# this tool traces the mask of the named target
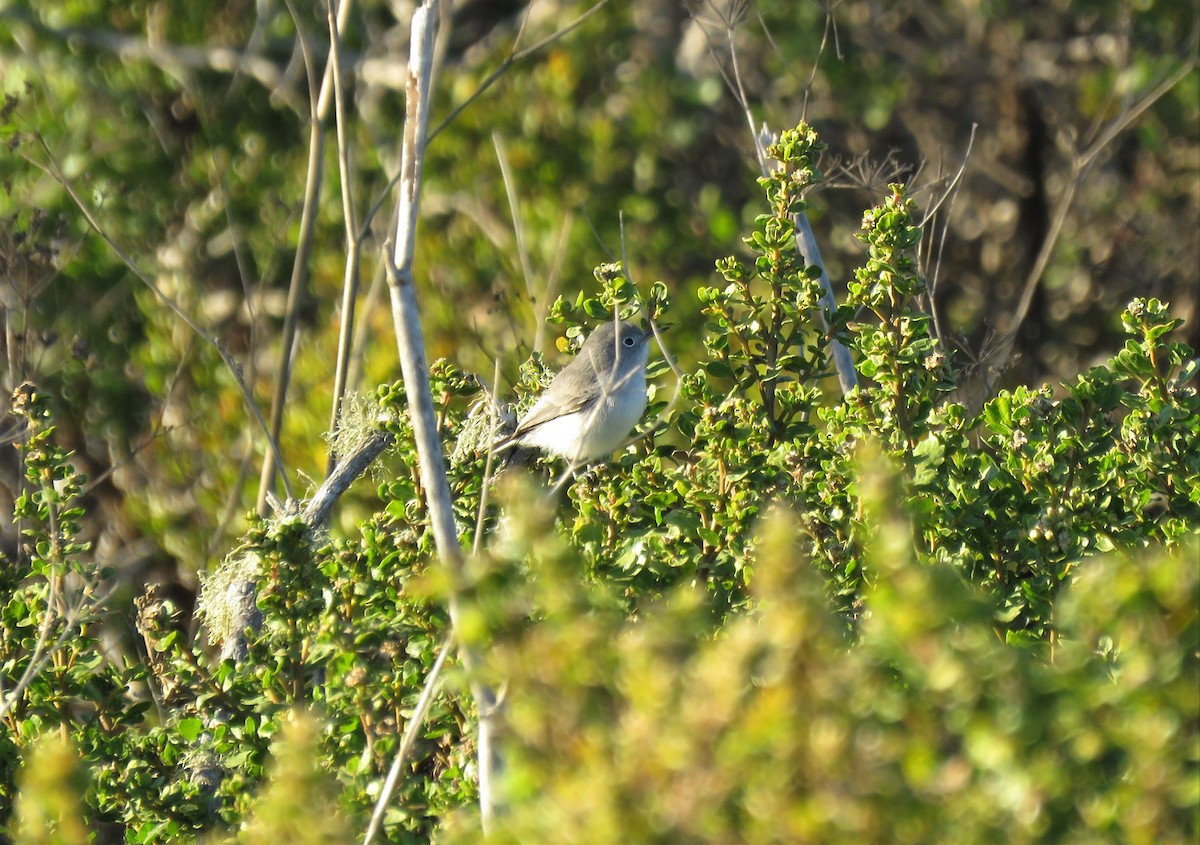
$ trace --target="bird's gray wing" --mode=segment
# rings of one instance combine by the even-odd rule
[[[564,405],[557,402],[547,401],[546,395],[553,389],[554,379],[545,392],[520,421],[513,433],[497,442],[493,448],[499,449],[510,445],[538,427],[557,418],[578,412],[593,402],[600,391],[598,383],[594,389],[575,397],[571,402]]]

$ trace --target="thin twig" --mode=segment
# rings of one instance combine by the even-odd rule
[[[1196,67],[1197,59],[1193,56],[1124,113],[1113,120],[1084,151],[1073,153],[1070,170],[1063,193],[1059,200],[1054,216],[1034,263],[1026,278],[1017,308],[1006,326],[991,365],[994,371],[1003,370],[1011,354],[1016,335],[1027,316],[1035,293],[1057,244],[1085,169],[1103,149]]]
[[[56,617],[54,607],[57,602],[57,586],[59,580],[56,576],[48,579],[49,590],[46,607],[35,646],[25,670],[13,689],[5,693],[0,689],[0,718],[4,717],[18,701],[34,678],[44,662],[43,658],[54,651],[61,645],[70,629],[65,627],[56,644],[47,651],[46,646],[50,630]]]
[[[937,237],[937,257],[933,261],[932,273],[926,273],[929,278],[927,297],[929,310],[933,321],[935,335],[938,340],[944,342],[945,337],[938,313],[936,301],[936,291],[939,279],[943,253],[949,232],[949,227],[952,217],[954,204],[959,192],[959,187],[972,151],[978,124],[973,122],[968,144],[959,169],[946,189],[927,212],[920,225],[922,229],[937,214],[943,204],[947,204],[940,237]],[[932,228],[936,231],[936,223]]]
[[[477,557],[481,549],[490,489],[494,471],[495,451],[491,444],[496,442],[499,423],[499,410],[495,393],[491,392],[489,396],[489,430],[487,442],[489,446],[486,457],[479,504],[477,513],[476,526],[472,552],[473,556]],[[498,385],[500,377],[500,360],[497,356],[494,366],[493,386]]]
[[[269,451],[280,461],[277,441],[271,437],[269,429],[250,391],[241,374],[241,368],[218,340],[208,334],[168,295],[151,279],[115,241],[102,226],[60,169],[44,139],[35,132],[34,137],[48,158],[45,167],[66,192],[91,227],[128,269],[198,336],[213,347],[233,377],[248,407],[266,438]],[[285,489],[290,499],[292,494],[289,482],[284,478]]]
[[[370,822],[363,841],[363,845],[370,845],[382,827],[383,818],[399,777],[400,771],[414,744],[419,730],[423,726],[425,717],[438,689],[442,668],[451,649],[452,637],[447,637],[442,643],[438,656],[428,675],[423,689],[413,712],[410,717],[400,744],[376,803]]]
[[[505,60],[484,79],[476,89],[464,101],[454,108],[446,118],[429,134],[427,141],[431,141],[451,124],[460,114],[493,85],[515,64],[536,53],[545,47],[559,40],[580,26],[590,17],[608,4],[609,0],[600,0],[566,26],[532,45],[520,51],[513,50]],[[526,17],[518,34],[516,44],[524,31]]]
[[[1127,111],[1115,119],[1080,156],[1080,167],[1084,168],[1114,139],[1196,68],[1198,59],[1193,55],[1172,74],[1166,78]]]
[[[324,124],[318,113],[316,82],[306,35],[292,0],[284,0],[296,25],[297,37],[304,60],[309,84],[310,117],[308,159],[300,228],[286,303],[282,331],[279,370],[271,403],[269,419],[272,439],[279,441],[291,378],[292,356],[298,327],[301,292],[308,279],[308,262],[316,221],[322,181],[325,131]],[[269,497],[273,489],[276,471],[286,479],[287,471],[272,452],[264,456],[256,507],[257,514],[266,513]]]
[[[344,275],[335,375],[329,428],[331,432],[337,429],[345,395],[355,320],[355,312],[360,281],[359,268],[362,241],[358,236],[358,227],[353,197],[349,139],[347,137],[343,82],[341,72],[340,36],[335,12],[338,8],[337,0],[332,1],[328,10],[331,51],[330,56],[334,94],[336,139],[347,252]],[[333,473],[337,458],[331,445],[327,463],[327,476]],[[347,5],[351,0],[343,0],[343,5]]]
[[[321,193],[327,117],[334,98],[331,93],[334,86],[334,57],[331,53],[327,60],[320,87],[318,92],[312,56],[300,17],[291,0],[284,0],[294,20],[309,84],[310,120],[308,160],[299,234],[288,293],[282,331],[280,365],[270,412],[271,430],[274,440],[279,439],[291,378],[292,355],[298,330],[300,298],[308,279],[308,266],[315,230]],[[276,456],[268,453],[263,462],[256,511],[264,514],[272,490],[277,466]],[[345,0],[339,10],[338,25],[334,30],[336,40],[348,16],[350,0]]]
[[[972,151],[978,124],[973,122],[967,147],[959,169],[941,196],[930,205],[918,227],[923,228],[946,201],[954,195],[963,176]]]
[[[512,216],[515,241],[527,295],[532,303],[536,303],[536,299],[533,284],[532,272],[525,243],[523,224],[521,217],[520,201],[509,165],[502,137],[499,132],[493,131],[492,138]],[[538,344],[535,337],[535,349]]]

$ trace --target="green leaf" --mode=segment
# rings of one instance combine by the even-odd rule
[[[179,720],[176,724],[176,730],[183,739],[189,742],[193,742],[197,740],[203,731],[204,725],[201,719],[197,718],[186,718]]]
[[[914,466],[913,483],[919,486],[926,486],[932,483],[939,475],[938,469],[943,463],[945,452],[944,444],[936,435],[931,434],[919,442],[913,450]]]
[[[1012,396],[1006,391],[1001,391],[996,397],[986,404],[983,410],[983,417],[989,429],[995,433],[1002,435],[1010,435],[1013,429],[1012,412]]]

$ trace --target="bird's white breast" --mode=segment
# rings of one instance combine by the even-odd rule
[[[521,438],[522,443],[559,454],[573,463],[581,463],[610,454],[628,435],[643,413],[647,403],[646,383],[644,371],[638,371],[600,399],[592,408],[552,419],[540,425]]]

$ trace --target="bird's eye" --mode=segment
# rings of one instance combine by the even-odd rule
[[[635,344],[634,339],[630,336],[625,336],[622,341],[624,346],[632,348]]]

